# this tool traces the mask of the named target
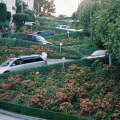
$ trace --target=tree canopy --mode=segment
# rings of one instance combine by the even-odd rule
[[[109,52],[110,53],[116,54],[116,55],[118,58],[120,62],[120,0],[114,0],[116,1],[111,0],[107,0],[107,2],[104,2],[100,4],[99,9],[94,16],[93,20],[91,22],[90,29],[93,35],[93,38],[96,44],[101,45],[105,48],[103,49],[107,49]]]
[[[115,54],[119,61],[120,63],[120,0],[114,0],[116,1],[110,0],[101,0],[101,2],[98,0],[83,0],[79,6],[78,9],[75,14],[77,19],[79,19],[79,23],[83,26],[84,29],[88,29],[91,35],[92,40],[91,41],[95,43],[99,48],[108,50],[110,54]]]
[[[48,1],[50,0],[34,0],[34,8],[37,14],[43,14],[45,16],[52,16],[55,12],[55,7],[54,0]],[[43,7],[43,11],[42,9]]]
[[[7,9],[6,4],[2,3],[0,3],[0,21],[5,22],[7,17]]]
[[[23,10],[26,10],[28,7],[26,3],[25,5],[25,2],[21,0],[16,0],[16,6],[17,10],[16,8],[16,13],[22,13],[22,4],[23,4]],[[22,2],[23,2],[23,3],[22,3]]]
[[[79,23],[82,25],[84,29],[87,29],[89,26],[91,18],[98,8],[98,2],[94,2],[91,0],[83,0],[79,6],[76,13],[76,18],[79,19]]]

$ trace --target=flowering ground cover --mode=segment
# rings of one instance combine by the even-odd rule
[[[0,82],[0,99],[8,101],[15,103],[22,104],[22,105],[35,107],[58,112],[63,112],[76,115],[93,117],[97,120],[105,120],[109,119],[118,120],[120,119],[120,86],[119,81],[120,77],[118,69],[116,67],[107,65],[100,63],[96,65],[97,61],[95,61],[95,63],[91,65],[93,66],[91,67],[80,67],[75,64],[72,65],[67,68],[66,68],[64,72],[59,71],[55,69],[48,73],[48,75],[41,74],[37,72],[32,71],[29,75],[25,76],[18,74],[15,76],[11,76],[6,79],[1,79]]]
[[[60,45],[61,42],[63,45],[64,46],[68,46],[75,45],[82,44],[84,40],[84,37],[79,37],[81,38],[70,38],[66,39],[54,40],[47,40],[50,42],[54,45]]]
[[[1,46],[0,49],[0,60],[5,60],[11,57],[14,57],[15,55],[19,55],[34,54],[41,54],[42,52],[46,52],[49,58],[49,56],[55,56],[53,57],[60,56],[61,56],[60,52],[56,51],[58,50],[53,50],[53,49],[47,46],[41,46],[33,45],[28,48],[24,47],[15,47]],[[62,51],[62,55],[65,56],[72,57],[76,57],[76,55],[65,52]]]

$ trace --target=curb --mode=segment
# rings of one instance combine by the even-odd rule
[[[0,113],[3,114],[8,115],[13,117],[18,118],[25,120],[45,120],[45,119],[34,117],[32,117],[28,116],[15,113],[13,113],[8,111],[0,110]]]

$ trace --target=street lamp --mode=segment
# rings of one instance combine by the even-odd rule
[[[31,25],[31,31],[32,29],[32,23]]]
[[[43,12],[43,7],[41,7],[41,12]]]
[[[21,1],[21,11],[23,14],[23,1]]]
[[[41,7],[41,18],[43,15],[43,7]]]
[[[69,38],[69,31],[67,31],[68,35],[68,40]]]
[[[62,57],[62,61],[63,63],[62,68],[62,72],[64,72],[64,67],[65,57]]]
[[[60,43],[60,55],[61,53],[61,49],[62,43]]]
[[[37,2],[38,6],[38,15],[39,13],[39,2]]]

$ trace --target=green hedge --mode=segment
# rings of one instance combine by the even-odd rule
[[[6,21],[7,17],[7,8],[5,3],[0,3],[0,21],[2,22]]]
[[[10,103],[2,100],[0,100],[0,108],[13,112],[18,113],[25,115],[32,116],[32,117],[36,117],[52,120],[91,120],[87,118],[86,118],[73,115],[66,114],[64,113],[49,111],[38,108],[35,108],[24,106],[17,104]]]
[[[58,29],[54,27],[48,26],[39,26],[35,25],[32,27],[34,31],[41,31],[48,30],[52,30],[56,33],[55,34],[67,33],[67,31],[66,30]],[[29,29],[30,29],[31,26],[26,27]]]
[[[38,45],[36,46],[40,45],[38,43],[22,40],[16,39],[18,40],[14,39],[6,38],[0,38],[0,46],[14,47],[18,46],[16,47],[23,47],[30,48],[31,45]],[[69,53],[70,54],[75,55],[78,57],[64,56],[61,54],[61,56],[56,57],[58,56],[47,56],[50,58],[60,58],[64,57],[72,59],[77,59],[82,57],[82,54],[79,52],[75,52],[77,51],[70,50],[63,48],[61,48],[61,52]],[[50,45],[49,47],[54,50],[58,51],[59,53],[60,50],[59,46],[52,46]],[[41,46],[45,46],[47,45],[43,45]],[[4,54],[4,50],[3,53],[1,54]]]
[[[45,39],[48,40],[52,39],[53,40],[57,40],[64,39],[68,38],[68,34],[66,30],[66,33],[58,34],[51,36],[46,36]],[[69,35],[70,38],[77,38],[81,36],[89,36],[89,33],[86,31],[82,31],[84,32],[70,32]]]

